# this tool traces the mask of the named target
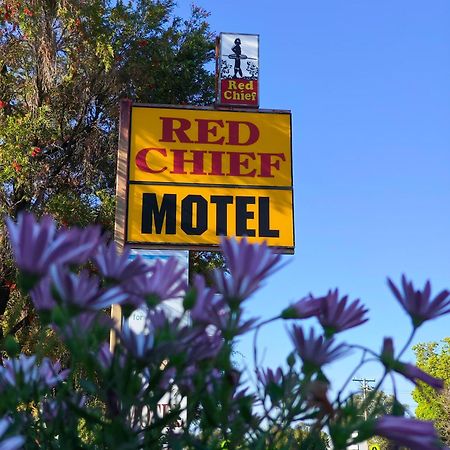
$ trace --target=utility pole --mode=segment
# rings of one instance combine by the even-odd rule
[[[363,397],[364,409],[364,418],[367,422],[368,415],[368,411],[366,401],[368,392],[373,389],[368,383],[373,383],[377,380],[374,379],[362,378],[353,378],[352,381],[361,383],[360,384]],[[347,447],[348,450],[352,449],[363,450],[369,450],[368,444],[367,440],[353,446]],[[354,432],[354,436],[353,434],[352,437],[357,437],[357,432]]]
[[[353,378],[353,380],[351,381],[358,382],[359,382],[361,386],[361,390],[363,395],[364,409],[364,417],[366,421],[368,416],[367,411],[367,406],[365,403],[368,391],[372,390],[372,388],[369,384],[369,383],[373,383],[377,380],[373,379],[362,378]]]

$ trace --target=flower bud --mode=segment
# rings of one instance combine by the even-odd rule
[[[295,357],[294,352],[292,352],[288,355],[287,360],[287,364],[292,368],[294,366],[295,362]]]
[[[298,315],[295,308],[291,306],[282,311],[280,315],[281,318],[285,320],[294,319],[298,318]]]
[[[393,368],[395,364],[394,351],[393,342],[392,338],[384,338],[383,345],[380,357],[380,359],[384,366],[389,370]]]

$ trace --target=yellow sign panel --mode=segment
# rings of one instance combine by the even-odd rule
[[[184,186],[162,185],[130,184],[128,196],[128,216],[127,241],[133,243],[172,244],[181,244],[195,246],[215,246],[220,244],[220,235],[241,237],[246,236],[253,242],[267,241],[268,245],[279,247],[294,247],[292,191],[282,189]]]
[[[291,136],[291,113],[265,112],[240,112],[206,109],[161,108],[133,106],[131,114],[129,169],[129,180],[154,183],[190,183],[214,185],[263,186],[292,187]]]
[[[377,444],[370,444],[369,446],[369,450],[380,450],[380,446]]]
[[[289,253],[294,249],[291,137],[291,116],[289,111],[235,111],[206,108],[160,107],[153,105],[134,105],[130,102],[122,102],[118,167],[118,224],[116,230],[128,243],[161,247],[180,246],[188,248],[215,249],[220,242],[220,236],[248,237],[251,242],[267,241],[269,245]]]

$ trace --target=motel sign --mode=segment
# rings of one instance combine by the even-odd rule
[[[287,253],[292,253],[294,246],[291,135],[291,117],[289,111],[232,111],[207,108],[163,107],[122,102],[121,116],[126,126],[121,126],[124,179],[119,182],[124,186],[125,195],[123,232],[125,242],[133,246],[156,246],[160,248],[217,249],[221,236],[247,237],[252,243],[267,241],[269,245]]]

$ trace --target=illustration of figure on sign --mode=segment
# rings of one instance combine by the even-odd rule
[[[258,35],[232,34],[221,33],[221,40],[220,48],[221,57],[220,76],[222,79],[243,78],[249,80],[258,78]]]
[[[229,59],[230,58],[234,59],[234,77],[237,78],[237,74],[239,74],[242,79],[243,76],[241,68],[241,60],[242,56],[241,47],[241,40],[238,38],[234,40],[235,46],[231,49],[234,54],[235,55],[229,55]]]

